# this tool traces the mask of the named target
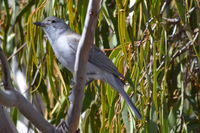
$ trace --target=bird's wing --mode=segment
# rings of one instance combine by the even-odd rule
[[[99,48],[94,45],[93,45],[90,50],[89,53],[89,57],[88,61],[98,67],[106,71],[115,75],[115,76],[119,76],[122,77],[124,76],[120,73],[119,73],[117,69],[113,63]],[[74,50],[75,53],[77,51],[77,47],[80,39],[81,37],[80,35],[72,31],[71,31],[67,33],[68,41],[69,41],[68,45]]]
[[[81,38],[81,36],[73,31],[69,30],[69,31],[64,33],[67,38],[67,44],[65,45],[69,45],[70,48],[76,53],[80,38]]]
[[[115,75],[116,76],[124,77],[123,76],[121,73],[119,73],[117,69],[113,63],[99,48],[94,45],[93,45],[91,49],[90,48],[89,57],[88,61],[98,67],[106,71]]]

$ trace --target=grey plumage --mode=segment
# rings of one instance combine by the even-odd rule
[[[48,38],[56,56],[62,65],[72,72],[73,74],[74,70],[74,66],[76,53],[79,41],[81,36],[70,29],[64,21],[56,17],[49,17],[40,22],[35,22],[36,25],[42,27]],[[123,75],[119,73],[116,67],[115,66],[109,59],[99,48],[94,45],[90,49],[88,62],[87,67],[87,71],[86,76],[88,81],[99,79],[104,81],[111,85],[115,90],[121,94],[121,95],[126,101],[139,119],[141,119],[141,115],[129,97],[124,90],[124,85],[120,79],[119,77],[123,77]]]

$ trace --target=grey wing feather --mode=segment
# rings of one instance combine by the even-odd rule
[[[89,57],[88,61],[91,63],[104,70],[115,75],[116,76],[122,77],[124,76],[120,73],[119,73],[117,69],[113,63],[99,48],[94,45],[93,45],[90,50],[89,53]],[[79,41],[81,36],[72,31],[69,31],[67,37],[68,35],[68,41],[71,43],[67,44],[75,51],[73,52],[76,52],[78,44]]]
[[[69,30],[67,30],[69,31],[65,33],[67,38],[68,38],[67,41],[68,39],[68,43],[67,46],[68,44],[70,48],[76,53],[79,41],[81,36],[73,31]]]
[[[122,77],[124,76],[120,73],[119,73],[117,69],[113,63],[99,48],[94,45],[93,45],[89,53],[89,57],[88,61],[100,68],[106,71],[115,75],[115,76],[119,76]]]

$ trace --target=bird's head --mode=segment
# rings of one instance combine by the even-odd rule
[[[43,20],[44,21],[39,22],[35,22],[32,24],[35,24],[37,26],[43,27],[42,28],[47,35],[49,39],[53,41],[54,38],[58,38],[58,36],[59,36],[63,33],[67,31],[69,28],[67,24],[61,19],[58,18],[54,16],[50,16],[52,17],[48,17]]]

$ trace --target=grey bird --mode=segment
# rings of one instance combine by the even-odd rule
[[[71,30],[67,24],[63,20],[53,16],[49,17],[47,17],[47,18],[40,22],[35,22],[34,24],[41,27],[46,34],[55,54],[60,63],[66,68],[73,73],[74,72],[74,68],[76,53],[79,41],[81,37],[80,35]],[[109,59],[99,48],[94,45],[93,45],[90,50],[89,55],[86,74],[86,81],[88,82],[94,80],[101,80],[107,83],[119,93],[121,94],[121,95],[126,101],[134,112],[138,119],[141,119],[142,117],[140,113],[127,94],[124,90],[124,84],[120,79],[119,77],[124,77],[118,71],[114,64]]]

